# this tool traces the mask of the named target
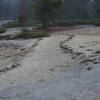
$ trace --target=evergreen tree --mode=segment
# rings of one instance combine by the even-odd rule
[[[61,0],[39,0],[35,2],[33,6],[34,10],[36,14],[37,19],[41,22],[43,28],[46,30],[49,24],[53,22],[54,22],[54,19],[55,21],[60,14],[58,13],[62,13],[60,11],[62,7],[63,1]]]

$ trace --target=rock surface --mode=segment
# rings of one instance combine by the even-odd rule
[[[77,28],[68,30],[67,31],[54,33],[51,37],[44,38],[40,41],[38,45],[37,44],[36,46],[37,42],[35,42],[35,47],[27,44],[31,44],[33,42],[28,42],[28,43],[24,41],[24,43],[20,42],[17,42],[17,44],[19,44],[23,47],[23,44],[26,44],[25,48],[30,48],[27,53],[27,49],[24,53],[21,53],[22,58],[21,60],[19,55],[18,54],[18,59],[19,59],[18,63],[11,65],[15,68],[5,73],[1,73],[0,78],[0,100],[100,100],[100,56],[99,52],[100,46],[100,27],[88,27],[78,26]],[[21,48],[18,47],[17,51],[19,52],[23,52],[24,50],[25,49]],[[13,41],[13,43],[15,47],[13,48],[12,49],[16,50],[15,45],[16,43],[12,39],[11,45]],[[2,64],[1,62],[2,60],[0,60],[0,68]],[[5,67],[6,70],[8,70],[8,67]],[[18,65],[17,69],[14,67]],[[3,60],[4,64],[6,60]],[[9,47],[5,48],[8,50]],[[93,34],[95,33],[96,35]]]
[[[38,40],[36,39],[32,40],[4,40],[0,41],[0,74],[4,72],[6,72],[14,68],[18,67],[18,65],[20,65],[18,61],[23,58],[24,55],[27,54],[27,53],[30,49],[31,48],[37,44],[38,44]]]
[[[0,90],[0,100],[100,100],[100,65],[94,65],[92,70],[88,71],[86,70],[82,70],[71,73],[68,75],[65,74],[67,73],[62,73],[64,74],[60,76],[59,79],[53,80],[53,79],[43,83],[36,85],[27,85],[12,87],[7,88],[3,89]]]

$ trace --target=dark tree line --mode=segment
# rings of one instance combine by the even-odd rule
[[[100,0],[64,0],[65,2],[65,12],[64,10],[65,18],[68,19],[91,19],[100,18]]]
[[[5,18],[4,19],[6,18],[10,19],[8,18],[14,19],[18,18],[20,16],[21,10],[21,0],[0,0],[0,18],[3,18],[1,19]],[[32,0],[27,0],[27,4],[30,10],[28,11],[30,15],[31,12],[32,14]]]
[[[17,17],[17,16],[19,12],[19,5],[20,7],[19,2],[21,0],[0,0],[0,18],[13,18]]]
[[[64,17],[67,19],[85,19],[96,18],[100,18],[100,0],[64,0],[65,4],[64,2]],[[19,16],[20,14],[20,1],[22,0],[0,0],[0,17],[4,18],[8,17],[15,18]],[[30,2],[34,1],[32,2],[36,2],[39,0],[28,0],[26,1]],[[31,9],[32,6],[29,6],[30,9]],[[30,13],[32,13],[31,10],[30,11]],[[30,5],[32,4],[31,2]]]

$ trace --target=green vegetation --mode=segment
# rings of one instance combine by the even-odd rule
[[[16,35],[11,36],[13,35],[0,35],[0,39],[3,40],[1,39],[5,40],[4,39],[8,40],[13,39],[27,39],[36,38],[40,38],[49,36],[50,35],[46,32],[35,31],[31,31],[25,28],[23,29],[22,30],[20,33],[16,33]]]
[[[64,1],[64,6],[61,8],[64,8],[64,12],[61,11],[60,13],[59,11],[59,15],[61,15],[61,13],[63,13],[65,19],[67,20],[71,19],[69,20],[78,19],[95,19],[100,18],[100,0],[61,0],[62,1]],[[14,0],[13,4],[12,1],[13,0],[0,0],[0,19],[15,19],[19,17],[20,18],[19,16],[21,16],[21,10],[20,8],[21,0]],[[45,3],[40,3],[42,4],[38,3],[41,1],[42,2],[46,1],[46,3],[48,7],[48,4],[50,4],[51,7],[51,4],[49,2],[51,2],[53,1],[54,2],[58,1],[57,2],[60,0],[30,0],[27,0],[28,12],[28,18],[32,17],[31,18],[34,16],[35,18],[35,14],[36,16],[38,15],[36,14],[34,12],[32,15],[32,1],[33,1],[33,8],[35,11],[36,13],[38,12],[34,9],[37,8],[38,6],[38,5],[42,5]],[[53,3],[53,5],[57,5],[57,3]],[[39,8],[41,8],[41,6],[39,6]],[[50,16],[53,14],[52,12]],[[43,9],[40,10],[43,11]],[[50,1],[48,2],[47,2],[47,1]],[[56,6],[55,7],[56,9]],[[57,15],[58,17],[58,14]]]
[[[89,19],[91,20],[87,19],[83,19],[79,20],[69,20],[63,21],[59,21],[54,25],[57,26],[68,26],[81,25],[93,25],[100,26],[100,19]]]
[[[63,5],[62,7],[63,1],[61,0],[39,0],[35,3],[33,3],[33,9],[36,15],[35,15],[38,20],[39,20],[42,25],[42,27],[45,31],[49,25],[49,24],[54,23],[54,19],[55,21],[59,16],[59,10],[60,12],[63,7]]]
[[[21,27],[21,24],[19,22],[15,21],[13,22],[9,22],[3,25],[3,27],[8,28],[9,28]]]
[[[100,0],[68,0],[36,0],[38,1],[32,0],[33,2],[33,7],[34,8],[30,7],[31,11],[33,8],[33,19],[32,17],[28,18],[26,26],[32,26],[36,28],[37,28],[37,30],[41,28],[41,27],[46,31],[49,26],[65,26],[82,25],[95,25],[100,26],[100,9],[99,4],[100,6]],[[22,31],[19,35],[18,33],[18,37],[22,37],[22,36],[26,38],[29,37],[39,37],[45,36],[44,33],[45,32],[33,32],[22,30]],[[23,25],[21,23],[21,18],[20,13],[18,18],[18,15],[16,21],[12,22],[8,22],[8,23],[3,25],[4,28],[9,28],[22,27]],[[0,28],[0,33],[5,32],[5,30],[1,29]],[[1,4],[0,5],[4,4],[4,1],[0,1]],[[0,13],[2,13],[4,12],[0,10]]]
[[[100,19],[98,19],[94,21],[94,25],[99,26],[100,26]]]
[[[6,31],[6,29],[4,28],[0,28],[0,33],[5,33]]]
[[[23,26],[19,20],[19,19],[12,22],[9,22],[5,24],[1,25],[5,28],[10,28],[23,27]],[[26,26],[36,26],[36,27],[40,26],[40,22],[34,19],[28,19],[27,24],[26,22]]]
[[[93,25],[100,26],[100,19],[80,19],[76,20],[57,20],[56,23],[50,24],[49,23],[48,27],[53,26],[67,26],[80,25]],[[9,22],[3,25],[4,28],[2,28],[0,29],[0,33],[4,33],[6,31],[5,28],[11,28],[22,27],[22,26],[19,22],[15,21],[16,22]],[[27,25],[28,26],[33,26],[37,28],[41,28],[41,24],[38,22],[36,21],[35,23],[32,19]]]
[[[27,29],[22,29],[21,33],[19,33],[14,37],[16,38],[20,39],[19,38],[25,39],[32,38],[36,38],[47,37],[48,35],[48,33],[46,32],[33,31],[31,31]]]

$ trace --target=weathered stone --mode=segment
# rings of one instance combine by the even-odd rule
[[[99,54],[100,54],[100,51],[97,51],[94,53]]]

